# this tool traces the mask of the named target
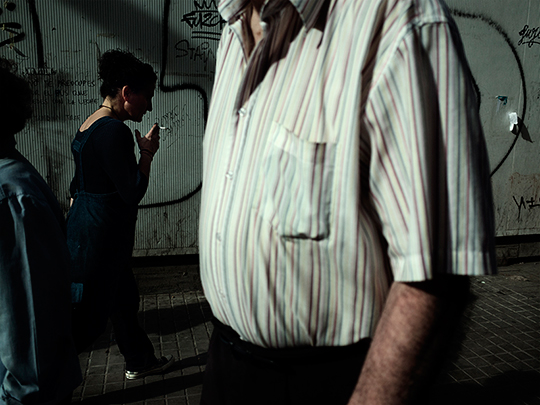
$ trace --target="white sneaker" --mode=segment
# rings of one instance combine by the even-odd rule
[[[127,379],[133,380],[142,378],[149,375],[160,374],[167,370],[175,361],[174,357],[171,355],[167,356],[164,356],[158,359],[157,363],[151,365],[139,371],[130,371],[126,370],[125,374]]]

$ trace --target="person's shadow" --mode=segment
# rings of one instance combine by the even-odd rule
[[[198,373],[164,379],[164,380],[148,383],[110,392],[85,399],[77,403],[88,405],[101,405],[120,404],[139,403],[139,401],[145,401],[154,398],[163,397],[195,386],[202,385],[203,379],[203,372]],[[206,364],[207,357],[207,353],[179,361],[172,366],[168,371],[169,372],[182,368]]]
[[[204,323],[212,317],[209,311],[205,314],[201,311],[201,305],[198,303],[193,303],[174,308],[149,309],[138,314],[140,323],[147,334],[158,334],[162,336],[170,335],[193,328]],[[111,334],[112,328],[110,320],[103,334],[88,348],[82,352],[87,352],[95,350],[100,350],[109,348],[114,340],[114,334]]]
[[[429,405],[511,405],[540,404],[540,373],[536,371],[509,371],[489,379],[484,385],[469,383],[452,383],[441,385],[435,387],[430,397]]]

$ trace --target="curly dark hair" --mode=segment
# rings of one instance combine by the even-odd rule
[[[157,80],[157,76],[150,64],[142,62],[129,52],[117,49],[115,50],[110,50],[104,53],[99,60],[99,77],[103,82],[100,88],[101,97],[105,98],[108,96],[115,97],[119,90],[123,87],[127,85],[136,93],[143,91],[148,85],[154,85]]]
[[[3,138],[14,135],[23,129],[27,121],[32,115],[32,91],[26,80],[16,74],[17,68],[15,63],[0,56],[0,116],[1,128],[0,133]]]

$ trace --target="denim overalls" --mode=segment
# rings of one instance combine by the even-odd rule
[[[74,306],[73,325],[74,339],[79,353],[88,347],[105,331],[109,316],[112,322],[120,352],[125,356],[127,370],[137,370],[155,361],[154,349],[146,334],[138,324],[137,315],[139,303],[139,294],[130,264],[133,247],[138,206],[125,203],[117,192],[106,194],[89,193],[85,189],[82,152],[88,140],[96,130],[103,127],[114,118],[104,117],[94,122],[88,130],[78,133],[72,143],[72,150],[78,170],[79,185],[67,218],[67,227],[68,247],[71,255],[72,281],[83,285],[82,301]]]

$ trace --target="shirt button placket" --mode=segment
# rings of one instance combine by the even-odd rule
[[[239,109],[238,108],[237,113],[239,117],[237,131],[243,133],[245,130],[247,115],[247,108],[243,107]],[[222,285],[218,289],[218,293],[223,301],[224,306],[229,305],[227,295]],[[225,174],[226,180],[232,181],[234,177],[234,168],[235,162],[229,162],[231,170],[228,170]],[[216,244],[220,245],[220,249],[225,249],[225,245],[223,242],[223,234],[220,232],[216,232],[215,236]],[[230,187],[233,185],[231,183],[227,183],[230,185],[225,185],[225,187]]]
[[[240,118],[244,118],[245,119],[247,114],[247,110],[245,107],[241,107],[237,112]],[[225,177],[229,180],[233,180],[234,174],[233,170],[229,170],[225,175]]]

